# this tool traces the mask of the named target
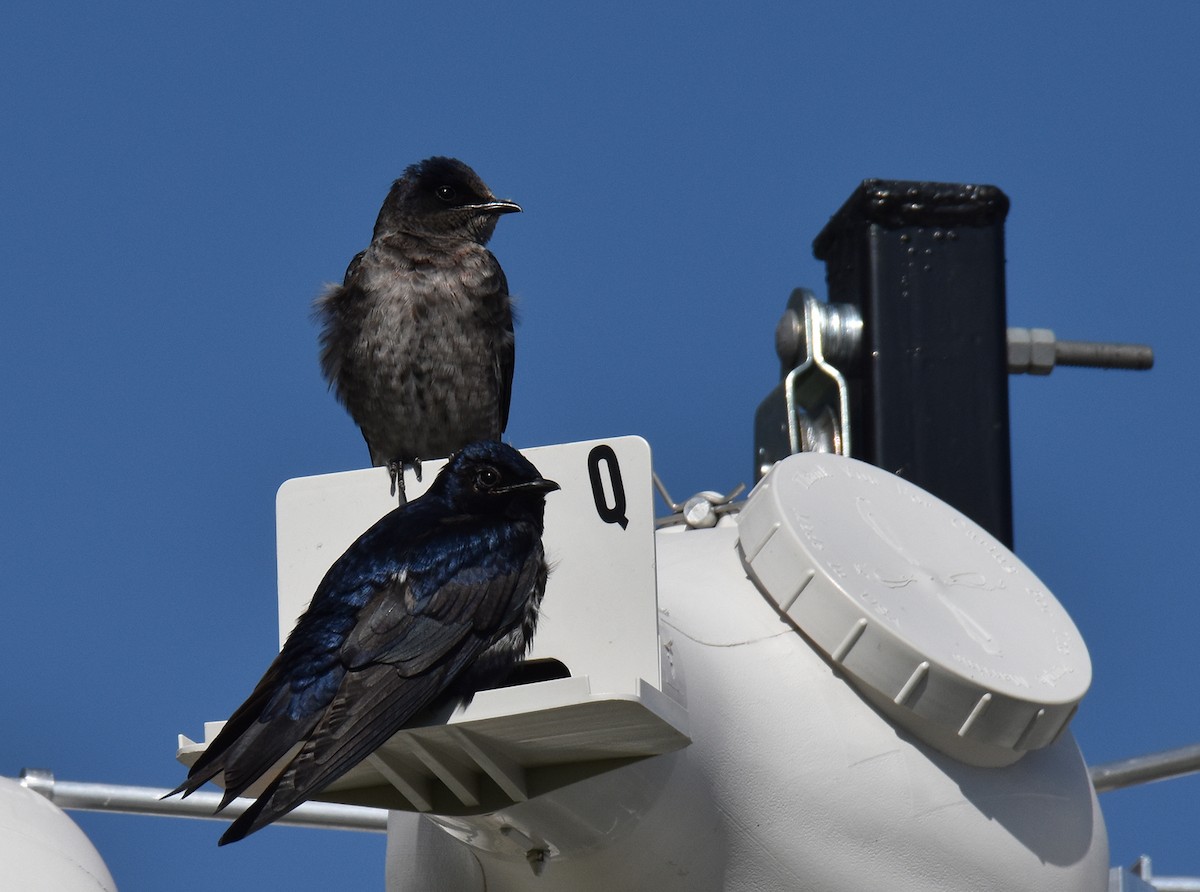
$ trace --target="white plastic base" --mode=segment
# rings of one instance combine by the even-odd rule
[[[592,695],[587,677],[568,678],[481,692],[466,709],[457,710],[447,722],[406,729],[393,736],[386,744],[323,791],[316,799],[400,810],[455,815],[481,814],[503,808],[633,762],[687,746],[683,709],[645,683],[639,695]],[[190,767],[220,730],[224,723],[206,723],[206,743],[195,743],[181,736],[178,759]],[[247,795],[255,796],[273,778],[264,777]]]
[[[738,554],[736,528],[731,524],[710,530],[658,533],[660,629],[664,661],[664,692],[686,706],[692,744],[678,752],[643,761],[487,815],[451,818],[394,813],[389,826],[388,890],[432,889],[598,892],[621,888],[679,892],[887,889],[891,892],[959,892],[964,889],[1019,889],[1034,892],[1094,892],[1105,887],[1109,865],[1105,827],[1082,759],[1069,732],[1007,768],[978,768],[944,755],[898,728],[866,702],[777,612],[746,575]]]

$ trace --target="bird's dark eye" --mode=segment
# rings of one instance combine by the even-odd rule
[[[500,474],[493,468],[489,467],[485,467],[478,470],[475,476],[476,488],[482,490],[492,489],[500,480]]]
[[[458,196],[458,192],[453,186],[447,185],[443,185],[436,188],[436,194],[439,199],[445,203],[450,203],[456,200]]]

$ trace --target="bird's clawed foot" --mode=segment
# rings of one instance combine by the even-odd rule
[[[404,480],[404,462],[399,459],[393,459],[387,463],[391,484],[390,494],[395,497],[398,497],[398,503],[402,506],[407,503]]]
[[[403,507],[407,502],[404,479],[404,472],[406,467],[412,467],[418,481],[422,480],[421,460],[417,458],[406,460],[397,458],[388,462],[387,466],[391,481],[391,495],[398,497],[398,503]]]

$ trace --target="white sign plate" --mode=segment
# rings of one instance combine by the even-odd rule
[[[630,436],[520,450],[547,477],[563,487],[546,498],[544,546],[551,571],[530,658],[553,658],[562,661],[574,676],[588,676],[594,694],[637,694],[639,678],[661,690],[650,448],[643,438]],[[397,505],[385,467],[286,480],[277,494],[277,525],[280,641],[285,640],[329,567],[361,533]],[[423,462],[423,482],[408,471],[404,480],[410,501],[423,493],[444,465],[445,460]]]

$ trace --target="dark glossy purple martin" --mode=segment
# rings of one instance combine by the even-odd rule
[[[522,210],[515,202],[497,199],[480,177],[467,165],[453,158],[434,157],[409,167],[393,185],[379,213],[371,244],[351,261],[342,285],[331,287],[315,304],[321,328],[321,365],[325,378],[361,429],[374,466],[388,466],[403,495],[403,467],[420,468],[420,459],[443,457],[477,439],[499,439],[507,426],[514,361],[513,318],[507,280],[497,260],[486,247],[500,215]]]
[[[246,701],[238,708],[174,792],[188,794],[223,773],[223,808],[294,752],[279,775],[221,837],[220,844],[237,841],[283,815],[348,771],[414,718],[470,698],[479,689],[496,686],[529,649],[548,573],[542,546],[544,498],[559,485],[543,478],[531,463],[508,445],[488,441],[470,444],[454,455],[425,495],[390,512],[359,537],[329,569],[280,652]]]

